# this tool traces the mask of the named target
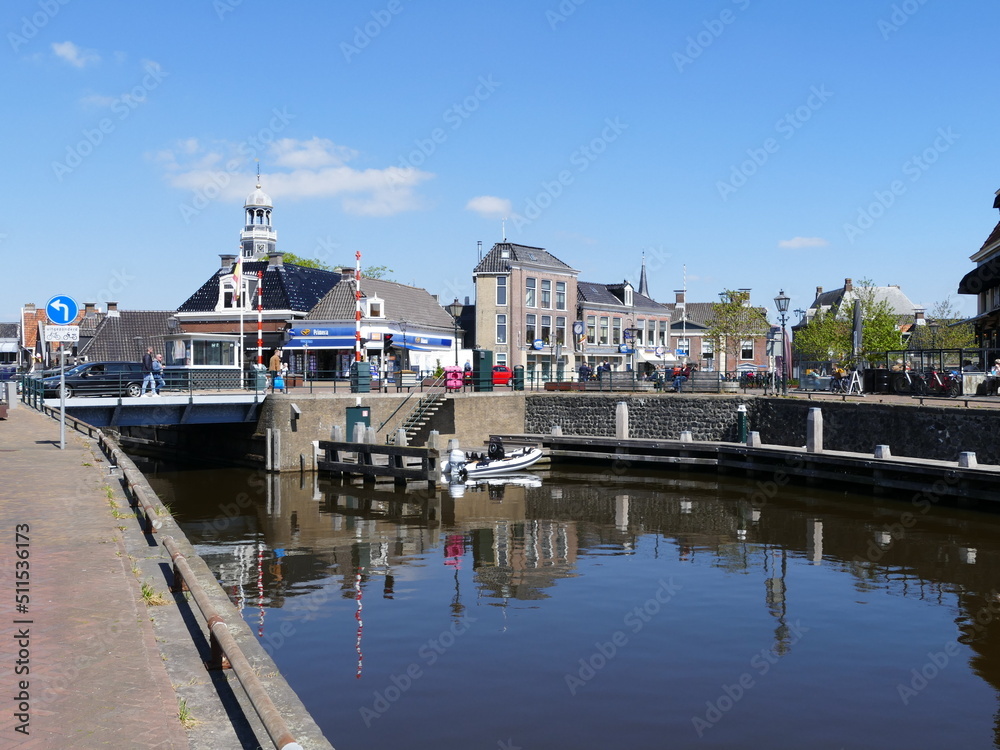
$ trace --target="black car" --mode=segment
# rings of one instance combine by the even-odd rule
[[[140,363],[132,362],[91,362],[78,365],[65,372],[65,397],[90,395],[139,397],[141,393],[144,374]],[[60,375],[42,377],[44,396],[59,395]]]

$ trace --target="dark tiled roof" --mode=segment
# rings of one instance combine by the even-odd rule
[[[384,315],[387,320],[412,322],[423,325],[448,329],[453,328],[453,319],[430,293],[424,289],[384,280],[362,278],[361,289],[363,297],[377,296],[384,301]],[[311,320],[355,320],[355,301],[353,280],[344,276],[305,317]]]
[[[123,310],[117,315],[106,316],[98,325],[93,337],[82,348],[77,354],[87,356],[90,361],[138,361],[148,346],[152,346],[155,353],[164,353],[163,336],[168,333],[167,320],[174,311],[133,311]]]
[[[266,260],[243,263],[243,273],[248,276],[264,271],[262,303],[265,310],[287,310],[309,312],[319,301],[342,277],[339,273],[292,264],[271,265]],[[192,295],[178,308],[177,312],[214,312],[218,300],[220,275],[216,272]]]
[[[980,251],[984,250],[1000,242],[1000,223],[998,223],[980,249]]]
[[[475,268],[473,273],[504,273],[510,270],[512,263],[530,264],[539,267],[547,267],[557,270],[575,270],[542,248],[521,245],[508,242],[502,242],[494,245]],[[508,257],[502,257],[505,250]]]
[[[712,317],[713,311],[713,303],[705,302],[688,302],[684,307],[687,316],[685,323],[707,328]],[[677,309],[676,303],[671,303],[665,306],[671,310],[672,327],[683,327],[681,318],[681,314]]]
[[[16,322],[10,323],[4,322],[0,322],[0,338],[7,339],[19,339],[19,324]]]
[[[601,284],[578,281],[577,286],[578,304],[584,305],[589,304],[612,305],[626,308],[623,302],[624,291],[624,283],[612,284]],[[669,313],[669,308],[633,290],[633,305],[626,307],[630,312],[633,308],[638,312],[666,315]]]

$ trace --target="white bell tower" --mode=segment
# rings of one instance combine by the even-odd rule
[[[245,225],[241,233],[242,259],[248,261],[266,259],[268,253],[276,252],[276,232],[272,226],[272,215],[273,207],[271,198],[262,191],[258,175],[258,182],[254,191],[247,197],[244,208],[245,214]]]

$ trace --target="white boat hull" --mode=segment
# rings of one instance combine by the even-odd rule
[[[474,479],[514,473],[522,471],[534,464],[543,456],[541,449],[534,447],[528,447],[514,451],[500,459],[492,459],[488,458],[476,461],[467,461],[460,465],[450,461],[444,464],[443,469],[446,474],[462,474],[469,479]]]

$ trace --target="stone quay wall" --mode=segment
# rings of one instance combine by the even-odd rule
[[[876,445],[889,445],[893,455],[952,461],[963,451],[975,452],[979,463],[1000,464],[1000,410],[963,408],[948,404],[940,406],[834,401],[819,402],[785,398],[697,395],[531,394],[526,396],[525,433],[548,433],[558,425],[566,435],[614,436],[617,403],[627,403],[631,438],[678,439],[682,430],[690,430],[694,440],[734,442],[739,439],[737,406],[746,405],[749,431],[759,431],[762,443],[800,447],[806,445],[806,420],[810,408],[820,408],[823,414],[825,450],[873,453]]]

